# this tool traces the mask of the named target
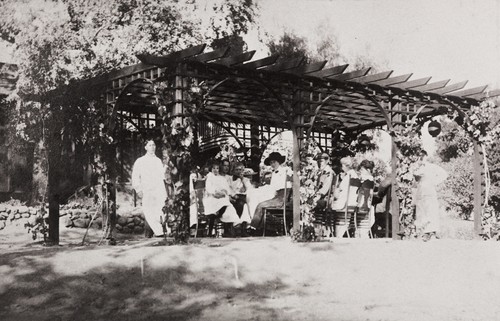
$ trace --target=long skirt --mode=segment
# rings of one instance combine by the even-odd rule
[[[221,198],[215,198],[211,196],[208,196],[203,199],[203,203],[205,210],[205,215],[215,214],[223,208],[225,207],[224,213],[220,219],[221,222],[228,223],[240,224],[241,220],[238,216],[234,207],[231,203],[228,196]]]
[[[266,201],[259,203],[256,208],[255,211],[254,215],[251,222],[251,226],[257,229],[261,227],[262,219],[264,212],[263,212],[265,208],[277,207],[281,207],[281,209],[284,205],[284,189],[277,191],[275,197]]]
[[[422,234],[423,233],[439,232],[440,228],[440,220],[441,208],[437,196],[433,195],[419,195],[416,201],[416,211],[415,215],[416,217],[415,224]]]

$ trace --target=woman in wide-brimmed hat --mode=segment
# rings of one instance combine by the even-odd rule
[[[272,167],[272,173],[270,187],[271,191],[274,192],[274,197],[268,200],[259,203],[256,207],[253,218],[252,217],[251,227],[255,229],[260,228],[263,214],[263,209],[269,207],[282,207],[284,204],[285,187],[292,187],[290,182],[291,178],[286,167],[281,166],[287,158],[278,152],[273,152],[265,159],[264,164]]]

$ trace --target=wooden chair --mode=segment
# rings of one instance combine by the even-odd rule
[[[335,237],[342,237],[346,231],[349,238],[349,230],[351,226],[355,228],[355,224],[353,220],[353,215],[357,209],[358,203],[358,190],[361,185],[361,181],[357,178],[350,178],[346,198],[346,202],[344,208],[338,211],[334,211],[334,221]],[[344,231],[341,234],[340,231]]]
[[[265,236],[266,230],[266,224],[270,225],[275,227],[279,234],[282,225],[283,227],[283,234],[288,235],[291,224],[293,217],[293,207],[291,204],[291,197],[292,193],[287,193],[288,191],[286,181],[285,184],[283,202],[283,206],[277,207],[267,207],[263,209],[263,236]],[[288,220],[289,223],[287,223],[287,218]]]
[[[204,179],[200,179],[193,182],[194,191],[195,199],[195,203],[197,210],[197,220],[195,234],[195,239],[198,235],[199,229],[200,226],[204,226],[207,224],[207,220],[204,211],[203,199],[205,191],[205,181]]]
[[[371,227],[373,223],[374,217],[370,216],[375,214],[372,210],[372,203],[374,186],[374,182],[369,180],[364,180],[358,190],[357,206],[354,212],[355,233],[356,237],[361,237],[361,233],[367,233],[371,239],[373,235],[371,231]]]

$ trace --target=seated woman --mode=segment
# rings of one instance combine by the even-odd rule
[[[207,174],[205,186],[205,196],[203,200],[204,210],[205,208],[205,214],[209,219],[209,235],[212,235],[215,220],[216,216],[220,217],[220,220],[225,223],[232,223],[233,225],[237,225],[241,223],[241,221],[237,214],[233,205],[231,204],[229,196],[230,192],[230,187],[226,178],[220,175],[219,172],[220,163],[218,161],[214,161],[211,166],[211,172]]]
[[[283,207],[284,203],[285,187],[291,187],[290,180],[287,168],[281,166],[286,157],[277,152],[273,152],[265,159],[264,164],[269,166],[270,165],[273,170],[269,187],[271,195],[275,195],[270,199],[259,203],[255,209],[254,215],[251,222],[251,227],[254,229],[260,228],[264,209],[270,207]]]
[[[251,223],[251,218],[248,212],[248,206],[245,206],[247,202],[247,192],[254,188],[249,178],[244,176],[244,166],[242,162],[238,162],[234,165],[233,174],[230,180],[230,185],[231,189],[230,194],[230,200],[236,210],[237,214],[240,218],[242,222],[242,229],[245,230],[246,228],[246,223]]]
[[[339,175],[337,182],[337,186],[335,187],[334,194],[334,200],[331,208],[335,211],[341,210],[345,208],[347,200],[347,196],[349,184],[351,178],[358,178],[358,174],[353,168],[353,162],[351,157],[343,157],[340,161],[342,167],[342,171]]]

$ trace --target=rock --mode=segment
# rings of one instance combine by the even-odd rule
[[[144,221],[142,220],[138,217],[134,217],[133,220],[135,225],[140,226],[140,224]]]
[[[0,220],[6,220],[8,217],[9,216],[7,212],[0,212]]]
[[[5,228],[6,225],[5,221],[0,221],[0,230]]]
[[[28,218],[32,215],[28,212],[23,212],[25,213],[20,213],[21,215],[21,217],[26,218]]]
[[[77,218],[78,219],[74,219],[73,222],[74,226],[80,228],[86,228],[88,226],[89,222],[87,219]]]
[[[93,222],[92,227],[101,228],[102,226],[102,224],[103,222],[101,217],[97,217]]]
[[[133,223],[129,223],[125,226],[131,230],[133,230],[135,226],[136,225],[132,222]]]
[[[134,223],[134,217],[128,217],[127,220],[127,224]]]
[[[20,219],[21,218],[21,214],[19,213],[15,213],[14,215],[14,219]]]
[[[65,226],[68,227],[74,227],[74,224],[71,218],[72,217],[67,217],[65,221]]]
[[[123,229],[122,225],[118,224],[115,225],[116,230],[120,231],[124,230]]]
[[[34,207],[30,207],[32,208],[28,208],[30,209],[28,210],[31,215],[34,215],[38,213],[38,209]]]
[[[0,212],[6,212],[7,211],[7,207],[5,205],[1,205],[0,203]]]
[[[127,233],[128,234],[132,232],[132,230],[130,228],[126,227],[125,226],[122,230],[123,233]]]
[[[80,218],[82,213],[81,212],[80,210],[73,210],[72,216],[78,218]]]
[[[26,206],[19,206],[18,208],[18,212],[22,214],[23,213],[27,213],[29,212],[29,208]]]
[[[119,217],[117,220],[117,224],[121,225],[122,226],[126,225],[127,223],[127,218],[123,217]]]
[[[140,226],[135,226],[133,230],[134,233],[139,234],[144,232],[144,228]]]

